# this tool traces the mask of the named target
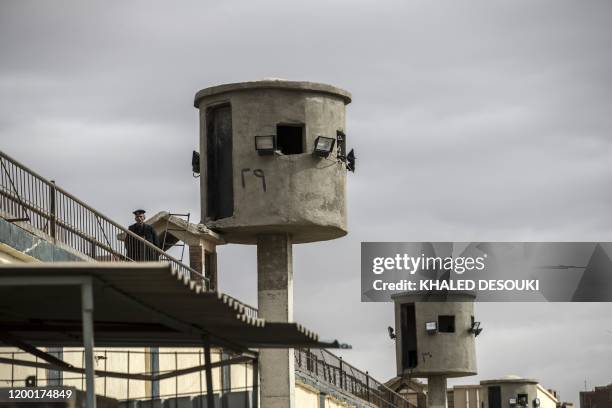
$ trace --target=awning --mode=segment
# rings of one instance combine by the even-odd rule
[[[220,293],[203,291],[201,285],[180,275],[165,263],[63,263],[14,264],[0,267],[0,332],[8,333],[24,342],[37,346],[79,346],[83,344],[81,318],[81,291],[76,285],[61,284],[62,280],[77,277],[91,278],[93,285],[94,315],[94,338],[96,347],[187,346],[200,347],[205,337],[214,345],[241,351],[250,348],[283,348],[287,347],[332,348],[349,347],[334,341],[320,341],[318,335],[295,323],[274,323],[258,318],[256,310],[229,296]]]

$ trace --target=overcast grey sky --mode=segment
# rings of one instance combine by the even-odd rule
[[[190,175],[190,153],[198,144],[198,118],[192,102],[195,91],[215,84],[272,77],[326,82],[352,91],[355,100],[348,108],[347,132],[358,157],[357,172],[349,177],[349,235],[341,240],[295,247],[295,318],[323,335],[353,344],[354,350],[342,353],[348,361],[383,381],[394,375],[394,348],[385,331],[393,320],[391,304],[360,304],[359,247],[361,241],[610,241],[612,236],[612,136],[612,4],[608,1],[369,1],[259,1],[105,2],[0,0],[0,148],[118,221],[129,224],[134,207],[198,214],[199,181]],[[479,376],[460,380],[464,383],[510,374],[535,377],[546,386],[560,390],[562,398],[578,403],[578,389],[612,382],[612,304],[480,304],[476,308],[486,330],[478,338]],[[220,248],[220,277],[222,290],[254,304],[256,299],[255,248],[233,245]]]

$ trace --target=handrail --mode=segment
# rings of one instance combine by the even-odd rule
[[[324,349],[295,349],[295,365],[297,370],[313,377],[320,381],[326,382],[342,390],[382,408],[417,408],[414,404],[395,391],[371,377],[368,372],[364,372],[347,363],[343,359]]]
[[[158,260],[169,262],[182,278],[186,277],[199,283],[207,290],[210,286],[210,280],[194,269],[186,265],[162,250],[104,215],[59,186],[14,159],[0,150],[0,210],[6,215],[15,217],[8,220],[26,222],[32,227],[50,236],[54,239],[95,260],[116,261],[151,261]],[[118,236],[124,234],[125,241],[119,240]]]

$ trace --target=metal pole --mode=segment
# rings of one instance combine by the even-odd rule
[[[93,286],[91,280],[85,280],[81,287],[82,301],[81,305],[82,311],[83,339],[85,355],[86,383],[86,408],[96,408],[95,380],[94,373],[94,361],[93,350],[94,344],[93,321]]]
[[[366,371],[366,383],[367,397],[367,401],[370,402],[370,378],[369,373],[370,372]]]
[[[339,375],[340,389],[344,389],[343,372],[343,361],[341,356],[339,359]]]
[[[211,354],[210,343],[208,339],[204,339],[204,351],[205,367],[206,365],[205,372],[206,379],[207,397],[207,406],[211,408],[214,407],[214,395],[212,375],[211,358]]]
[[[258,397],[259,393],[258,386],[258,377],[259,373],[258,366],[258,359],[254,358],[252,362],[252,373],[253,377],[252,384],[252,408],[258,408]]]
[[[49,234],[52,238],[56,239],[56,222],[57,218],[56,209],[56,191],[55,182],[51,181],[49,185],[49,223],[50,227]]]
[[[150,349],[151,351],[150,357],[151,361],[151,374],[158,375],[160,370],[159,363],[159,347],[154,347]],[[160,384],[159,380],[151,380],[151,395],[153,399],[160,399]]]

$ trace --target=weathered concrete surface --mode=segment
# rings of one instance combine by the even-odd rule
[[[282,322],[288,322],[293,320],[293,285],[292,252],[291,238],[286,234],[277,234],[273,235],[259,235],[257,243],[258,289],[258,304],[259,316],[269,321]],[[262,408],[295,408],[295,382],[294,353],[293,349],[262,349],[259,354],[260,368],[260,399]]]
[[[452,293],[438,299],[433,294],[410,294],[394,296],[395,308],[395,320],[397,336],[396,341],[396,356],[398,375],[409,374],[414,377],[425,377],[441,375],[449,377],[456,377],[473,375],[477,374],[475,342],[475,335],[469,331],[474,314],[473,295],[466,293]],[[418,365],[414,368],[403,368],[402,363],[402,341],[401,304],[414,303],[416,315],[416,329]],[[455,315],[455,333],[428,334],[425,328],[426,322],[437,322],[440,315]]]
[[[445,376],[432,376],[428,378],[427,405],[428,408],[447,408],[447,380]]]
[[[305,81],[292,81],[281,79],[262,79],[264,80],[249,81],[245,82],[224,84],[203,89],[196,93],[194,100],[194,107],[198,108],[201,100],[213,96],[229,92],[242,91],[247,91],[257,89],[274,89],[291,90],[299,92],[306,91],[342,97],[346,104],[350,104],[352,97],[348,91],[327,84]]]
[[[201,194],[202,220],[211,228],[220,231],[228,242],[255,244],[257,235],[263,233],[291,233],[294,243],[312,242],[337,238],[345,235],[347,231],[346,202],[346,170],[343,164],[336,162],[337,145],[327,159],[312,156],[316,136],[336,138],[337,130],[345,131],[345,105],[351,101],[349,93],[329,85],[304,82],[280,81],[257,81],[244,83],[223,85],[202,90],[196,95],[195,104],[200,110],[200,151],[203,163],[207,156],[207,130],[206,113],[208,108],[229,103],[232,111],[232,150],[234,211],[232,216],[212,221],[207,218],[206,202],[207,186],[207,168],[203,165],[201,171]],[[287,125],[303,125],[304,153],[292,155],[279,155],[260,156],[255,149],[255,136],[275,135],[278,124]]]
[[[71,248],[65,249],[59,244],[54,243],[52,238],[48,236],[48,240],[38,236],[27,230],[5,220],[0,217],[0,242],[15,250],[40,261],[47,262],[80,261],[91,260],[91,258],[78,254]]]
[[[533,400],[540,395],[538,395],[538,381],[534,379],[529,379],[513,376],[509,376],[505,378],[486,380],[480,382],[483,392],[483,396],[482,400],[483,404],[483,408],[489,408],[489,402],[488,397],[489,387],[496,386],[500,386],[501,396],[501,400],[502,406],[508,406],[508,402],[510,398],[517,398],[518,394],[527,394],[529,407],[533,407]],[[548,399],[553,399],[555,398],[551,395]],[[545,400],[541,398],[541,404]]]

